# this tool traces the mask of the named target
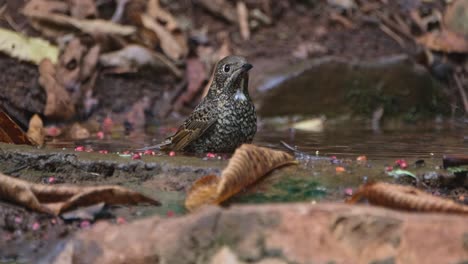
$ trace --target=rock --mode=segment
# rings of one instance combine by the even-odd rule
[[[460,263],[468,258],[467,242],[468,232],[466,217],[446,214],[428,214],[399,212],[376,207],[325,203],[316,205],[308,204],[294,204],[251,206],[237,206],[227,209],[211,207],[197,213],[178,218],[164,219],[157,217],[136,221],[127,225],[98,224],[91,229],[78,233],[71,239],[62,242],[41,259],[41,263],[71,263],[78,259],[80,263],[211,263],[215,260],[221,260],[225,263],[379,263],[383,261],[390,263]]]
[[[259,115],[266,117],[304,115],[324,115],[328,117],[336,117],[342,115],[371,118],[374,111],[379,108],[383,107],[385,117],[395,117],[410,121],[434,118],[434,114],[448,114],[450,110],[448,99],[443,93],[443,85],[431,77],[430,73],[423,67],[412,62],[407,55],[395,55],[370,61],[352,60],[335,57],[326,57],[305,61],[299,64],[291,66],[277,74],[272,74],[264,78],[257,87],[257,98],[260,103],[258,110]]]

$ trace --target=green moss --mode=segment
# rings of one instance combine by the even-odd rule
[[[258,192],[240,195],[232,199],[234,202],[245,203],[258,203],[281,202],[288,202],[305,201],[315,199],[319,199],[325,196],[326,192],[322,186],[321,188],[316,181],[309,181],[301,179],[293,179],[289,178],[289,179],[282,180],[272,186],[272,189],[267,193],[261,192],[263,193]]]

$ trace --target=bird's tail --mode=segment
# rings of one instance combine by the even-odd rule
[[[138,152],[149,150],[165,150],[165,147],[172,143],[173,142],[169,139],[166,139],[166,140],[159,144],[142,148],[138,149],[135,150],[138,151],[140,151]]]

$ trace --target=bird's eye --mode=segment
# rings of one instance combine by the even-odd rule
[[[229,72],[230,70],[230,65],[224,65],[224,70],[225,72]]]

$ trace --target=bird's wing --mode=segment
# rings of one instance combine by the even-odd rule
[[[212,119],[207,121],[201,120],[190,120],[180,127],[176,133],[172,136],[167,139],[167,144],[160,146],[161,150],[181,150],[195,140],[201,136],[215,123],[216,119]]]

